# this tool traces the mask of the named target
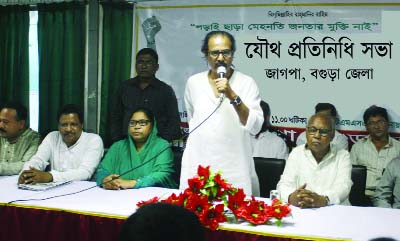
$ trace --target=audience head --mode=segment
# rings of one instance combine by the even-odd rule
[[[1,107],[0,114],[0,136],[5,138],[11,142],[15,141],[22,133],[26,129],[27,123],[27,108],[21,104],[17,102],[10,102],[5,104]]]
[[[147,140],[153,129],[154,125],[154,116],[153,112],[149,109],[144,107],[138,107],[132,114],[129,123],[129,133],[136,145],[137,144],[144,144]]]
[[[67,104],[61,108],[58,114],[58,128],[61,135],[65,144],[69,147],[75,144],[80,137],[83,129],[83,113],[81,109],[77,105],[71,104]]]
[[[378,238],[371,239],[368,241],[396,241],[398,240],[391,238],[382,237]]]
[[[330,115],[334,118],[338,117],[337,116],[337,111],[334,105],[330,103],[318,103],[315,107],[315,113],[319,113],[321,112],[326,113]]]
[[[154,49],[150,48],[143,48],[137,53],[136,58],[136,65],[135,63],[137,75],[142,78],[154,78],[156,73],[159,68],[158,59],[158,55],[156,51]]]
[[[197,216],[192,212],[180,206],[166,203],[151,203],[153,204],[148,204],[141,207],[126,220],[122,227],[119,240],[122,241],[162,241],[166,240],[183,241],[204,241],[205,239],[204,230]]]
[[[201,50],[204,55],[207,59],[209,65],[213,74],[216,75],[218,66],[221,64],[225,65],[227,69],[227,76],[231,70],[232,62],[234,53],[236,49],[235,41],[233,36],[229,33],[224,31],[212,31],[208,33],[204,39]]]
[[[364,113],[363,118],[366,128],[369,134],[372,138],[380,138],[384,137],[385,139],[388,135],[389,125],[389,120],[387,110],[384,108],[373,105],[366,109]]]
[[[334,136],[334,132],[335,122],[331,116],[324,113],[319,113],[312,115],[308,122],[306,130],[307,148],[309,149],[314,153],[328,153],[330,144]]]

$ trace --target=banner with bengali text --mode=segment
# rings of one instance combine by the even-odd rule
[[[202,41],[207,32],[214,30],[222,30],[230,32],[235,37],[237,49],[233,61],[235,69],[253,77],[257,82],[262,99],[269,103],[271,110],[271,123],[285,131],[293,140],[304,130],[307,120],[314,112],[314,106],[320,102],[329,102],[335,105],[340,116],[337,120],[337,129],[348,136],[352,143],[366,134],[362,116],[365,109],[374,104],[386,108],[390,116],[390,132],[396,137],[400,136],[400,102],[397,97],[400,89],[400,33],[398,26],[400,19],[400,3],[387,3],[361,2],[330,4],[319,1],[311,1],[287,4],[281,1],[272,1],[267,4],[260,1],[207,1],[153,1],[137,3],[135,10],[135,50],[145,47],[155,47],[159,55],[160,68],[156,76],[173,87],[177,96],[182,120],[183,127],[187,127],[183,98],[186,80],[192,75],[208,69],[207,61],[200,51]]]

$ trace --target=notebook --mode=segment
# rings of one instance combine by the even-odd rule
[[[71,181],[63,181],[61,182],[52,182],[46,183],[28,184],[18,184],[18,188],[26,190],[39,191],[44,191],[53,188],[57,187],[71,183]]]

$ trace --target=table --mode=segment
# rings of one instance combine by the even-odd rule
[[[179,190],[152,187],[148,188],[113,191],[96,187],[94,182],[88,182],[84,181],[76,182],[50,190],[40,192],[21,190],[16,187],[17,175],[0,179],[0,240],[12,240],[17,241],[34,240],[53,240],[108,241],[117,240],[121,225],[128,216],[136,210],[136,203],[157,196],[167,196],[174,192],[178,194]],[[382,236],[400,239],[400,210],[369,207],[356,207],[335,205],[317,209],[300,209],[292,206],[293,217],[285,219],[282,227],[277,227],[273,225],[265,225],[253,226],[245,222],[239,223],[223,223],[218,231],[207,231],[206,236],[209,241],[232,240],[249,240],[253,241],[280,240],[365,240]],[[90,187],[89,190],[66,196],[45,200],[36,200],[80,191]]]

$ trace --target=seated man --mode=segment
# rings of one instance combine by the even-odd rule
[[[197,216],[192,212],[180,206],[167,203],[153,203],[151,204],[147,204],[141,207],[126,220],[121,229],[119,241],[162,241],[166,240],[183,241],[205,241],[205,232]]]
[[[90,179],[96,168],[103,154],[103,143],[101,138],[97,134],[87,133],[82,131],[83,125],[83,113],[77,106],[70,104],[63,107],[58,115],[58,131],[53,131],[47,135],[39,147],[37,152],[24,166],[19,178],[18,183],[33,184],[37,183],[66,181],[75,180],[86,180]],[[50,171],[45,171],[48,165],[50,165]]]
[[[333,105],[329,103],[318,103],[315,107],[315,113],[324,113],[330,115],[336,122],[337,115],[337,111],[334,105]],[[335,135],[331,143],[334,144],[340,149],[348,150],[348,141],[347,137],[336,130],[335,131]],[[302,132],[298,137],[296,141],[297,146],[301,145],[306,143],[306,132]]]
[[[260,157],[271,158],[284,159],[286,160],[288,156],[289,150],[284,140],[278,135],[285,135],[279,131],[279,134],[277,130],[271,126],[270,121],[270,108],[267,102],[261,101],[260,105],[263,112],[264,120],[262,127],[260,131],[257,135],[252,138],[253,152],[253,157]]]
[[[29,160],[36,152],[40,142],[40,135],[28,127],[27,117],[28,113],[26,107],[19,103],[15,102],[11,102],[2,106],[0,112],[0,175],[15,175],[20,172],[25,162]]]
[[[296,206],[303,208],[313,208],[326,206],[330,204],[350,204],[348,198],[352,184],[351,177],[351,170],[352,168],[348,151],[338,148],[330,143],[334,137],[334,132],[335,123],[331,116],[321,113],[317,113],[310,118],[307,125],[306,132],[307,144],[299,146],[293,149],[289,156],[283,173],[277,187],[281,194],[282,200]]]
[[[400,209],[400,157],[394,159],[388,164],[383,173],[382,177],[377,185],[375,193],[372,200],[374,206],[380,207],[391,208],[395,208]]]
[[[361,165],[366,166],[367,170],[366,192],[365,193],[370,200],[374,194],[375,190],[384,170],[389,162],[400,155],[400,142],[389,136],[388,132],[389,128],[389,120],[387,112],[385,108],[380,107],[373,105],[364,112],[363,119],[367,130],[369,134],[368,136],[359,140],[352,146],[351,153],[351,160],[353,165]]]

